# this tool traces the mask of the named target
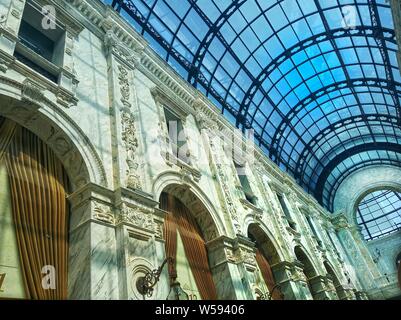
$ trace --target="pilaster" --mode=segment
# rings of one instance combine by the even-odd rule
[[[115,35],[111,28],[110,21],[106,19],[103,27],[107,29],[104,40],[104,46],[107,57],[109,84],[110,110],[112,125],[113,145],[112,145],[114,164],[113,168],[114,182],[116,188],[122,187],[134,190],[142,190],[144,178],[140,175],[140,170],[139,152],[140,142],[137,129],[138,123],[137,99],[135,89],[133,85],[133,72],[140,59],[140,53],[136,51],[131,51],[123,46]]]
[[[209,261],[214,281],[219,299],[238,300],[253,299],[245,274],[238,265],[245,262],[249,256],[248,252],[244,246],[240,245],[234,240],[224,236],[222,236],[208,242],[207,245],[209,256]],[[239,278],[242,281],[238,281]]]
[[[112,203],[113,199],[112,193],[108,190],[93,184],[87,184],[79,190],[73,193],[69,198],[71,206],[71,212],[69,242],[68,291],[70,299],[119,299],[115,228],[115,214]]]

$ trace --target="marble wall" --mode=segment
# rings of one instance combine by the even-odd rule
[[[0,114],[14,119],[43,138],[62,160],[73,183],[73,191],[69,198],[71,204],[69,276],[69,298],[77,299],[164,299],[169,291],[168,274],[164,270],[152,296],[144,298],[136,289],[136,280],[162,263],[165,257],[162,225],[165,213],[157,208],[161,191],[173,192],[183,200],[193,213],[206,239],[211,267],[219,299],[255,299],[257,280],[253,275],[256,267],[254,245],[248,237],[248,227],[257,224],[276,249],[278,260],[271,265],[287,299],[311,299],[311,295],[300,274],[299,265],[294,252],[294,247],[301,246],[311,257],[320,297],[335,299],[324,262],[329,261],[337,273],[341,288],[364,296],[364,283],[360,281],[346,253],[348,249],[337,237],[343,227],[335,221],[336,216],[322,208],[314,198],[304,192],[289,175],[283,172],[247,137],[233,127],[210,101],[182,79],[156,55],[145,40],[124,20],[108,7],[95,0],[42,0],[55,6],[58,17],[67,27],[68,42],[64,53],[69,63],[62,66],[59,83],[53,83],[13,58],[14,49],[19,42],[17,36],[24,0],[2,0],[0,14],[7,18],[0,26]],[[174,111],[182,121],[189,150],[190,164],[175,159],[169,142],[163,110],[164,105]],[[232,160],[242,163],[256,199],[252,204],[246,198]],[[291,217],[286,216],[276,194],[283,196]],[[306,221],[306,215],[310,218],[317,232],[316,237]],[[67,77],[74,86],[64,85]],[[331,233],[336,245],[325,235]],[[351,293],[341,298],[354,299]]]

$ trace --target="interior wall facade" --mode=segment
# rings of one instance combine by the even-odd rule
[[[166,188],[172,190],[192,210],[205,236],[218,299],[256,299],[259,293],[255,245],[248,237],[249,226],[258,225],[275,248],[278,258],[271,266],[285,299],[312,299],[307,285],[312,285],[315,299],[367,299],[366,289],[372,287],[376,276],[358,277],[358,267],[371,268],[363,258],[360,264],[354,264],[353,254],[364,255],[359,246],[350,247],[353,240],[352,225],[344,214],[332,214],[321,207],[314,198],[303,191],[290,176],[283,172],[258,149],[251,140],[235,129],[209,100],[183,80],[154,53],[147,42],[110,8],[95,0],[38,1],[56,7],[56,16],[65,26],[66,40],[57,83],[52,82],[14,57],[15,50],[20,44],[18,33],[25,4],[25,0],[6,0],[1,3],[0,44],[0,115],[11,119],[35,133],[53,149],[62,162],[73,184],[72,192],[68,197],[71,209],[68,289],[69,299],[143,299],[136,286],[137,279],[160,265],[165,258],[163,231],[164,211],[159,208],[159,196]],[[173,152],[163,107],[171,109],[184,126],[189,163],[177,158]],[[169,293],[168,272],[164,270],[152,296],[147,299],[164,299]],[[232,158],[233,152],[235,162],[242,164],[254,196],[252,201],[248,201]],[[302,248],[314,269],[313,276],[306,280],[302,262],[298,261],[294,248]],[[342,295],[338,296],[335,286],[325,267],[325,261],[331,265],[339,281]],[[33,54],[31,59],[40,59]]]
[[[340,185],[334,201],[334,207],[337,212],[342,212],[351,225],[353,225],[353,234],[355,241],[359,248],[353,248],[353,244],[348,243],[349,253],[356,249],[361,255],[354,253],[354,257],[358,255],[358,261],[360,273],[364,275],[364,282],[369,295],[373,298],[388,298],[399,297],[401,292],[399,288],[397,276],[397,271],[395,262],[397,254],[401,251],[401,241],[400,232],[395,232],[381,238],[372,240],[367,242],[363,239],[356,221],[356,210],[359,203],[368,193],[378,190],[389,189],[399,192],[401,189],[400,173],[401,174],[400,168],[393,166],[374,166],[359,170],[352,174]]]

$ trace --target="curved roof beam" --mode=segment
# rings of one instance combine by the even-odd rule
[[[377,32],[377,27],[367,26],[356,26],[355,29],[347,29],[345,30],[340,28],[331,30],[315,35],[300,42],[286,50],[273,60],[257,75],[246,93],[243,101],[240,107],[239,112],[247,113],[251,102],[256,94],[258,88],[260,88],[264,80],[266,80],[269,76],[285,59],[289,58],[293,55],[312,46],[328,40],[334,40],[339,38],[357,36],[363,36],[367,38],[373,37]],[[384,40],[396,44],[395,35],[394,30],[384,28]],[[387,34],[391,36],[386,36]]]
[[[355,172],[361,169],[361,168],[365,168],[369,166],[382,165],[393,165],[401,167],[401,160],[389,159],[376,159],[370,160],[362,161],[356,164],[352,167],[342,172],[339,176],[339,178],[335,179],[335,183],[328,188],[326,182],[323,192],[327,191],[328,195],[328,199],[327,200],[322,193],[322,203],[328,210],[333,211],[333,207],[334,197],[339,187],[343,181]],[[400,156],[401,158],[401,153]]]
[[[347,151],[357,146],[371,143],[375,144],[380,143],[397,143],[397,136],[393,135],[383,134],[384,133],[375,135],[379,138],[381,137],[385,139],[389,137],[393,138],[391,142],[381,140],[380,142],[374,141],[367,141],[366,137],[370,137],[369,134],[362,135],[345,140],[345,143],[341,144],[337,144],[337,145],[330,149],[329,156],[326,153],[324,156],[326,159],[319,158],[319,165],[314,166],[310,174],[311,176],[316,175],[320,175],[321,173],[328,164],[333,159],[338,155]],[[303,171],[301,177],[305,176]],[[340,150],[340,152],[337,151]],[[309,188],[310,190],[310,185]]]
[[[209,29],[203,39],[199,45],[191,63],[191,67],[189,71],[187,80],[196,87],[198,75],[200,74],[200,69],[202,65],[205,56],[211,43],[220,31],[221,28],[231,16],[246,0],[233,0],[231,3],[209,28]],[[197,1],[189,0],[191,4]],[[199,14],[204,15],[201,9],[200,12]]]
[[[296,168],[294,174],[296,178],[299,178],[303,171],[301,170],[303,165],[306,163],[306,159],[310,156],[314,156],[316,152],[312,152],[312,154],[308,154],[309,149],[313,151],[313,145],[317,144],[319,140],[323,139],[330,133],[342,128],[346,125],[360,123],[360,122],[369,123],[369,121],[373,121],[381,123],[387,123],[393,126],[397,122],[397,118],[393,116],[377,114],[360,115],[346,118],[337,121],[339,122],[332,123],[327,127],[321,130],[314,138],[309,141],[308,146],[303,149],[297,162]]]
[[[382,88],[388,86],[388,81],[383,79],[369,78],[356,78],[358,79],[347,80],[335,83],[322,88],[306,97],[302,100],[298,102],[282,120],[275,131],[272,141],[271,146],[270,153],[270,157],[274,156],[279,158],[280,154],[278,148],[280,144],[280,140],[285,130],[295,116],[304,108],[310,103],[316,100],[322,96],[330,93],[336,90],[353,87],[375,87]],[[396,92],[401,95],[401,90]]]
[[[396,152],[401,154],[401,145],[394,143],[370,143],[368,144],[362,144],[349,149],[335,157],[335,158],[331,160],[329,164],[325,166],[318,179],[317,184],[315,190],[315,197],[321,204],[322,200],[322,196],[324,185],[328,177],[334,168],[340,163],[347,158],[353,155],[364,151],[375,150],[384,150]]]

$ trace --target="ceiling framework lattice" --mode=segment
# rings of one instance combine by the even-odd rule
[[[284,170],[290,173],[305,190],[311,193],[328,209],[332,210],[333,197],[340,181],[359,168],[375,164],[399,164],[401,160],[400,102],[401,78],[396,57],[397,47],[390,7],[386,0],[207,0],[113,0],[108,2],[144,36],[159,55],[164,59],[183,77],[212,100],[230,122],[242,130],[253,129],[256,142],[266,154]]]
[[[401,229],[401,197],[400,193],[390,190],[378,190],[380,191],[375,191],[366,195],[358,205],[356,217],[358,223],[361,228],[361,232],[363,236],[367,241],[376,239],[388,235]]]

